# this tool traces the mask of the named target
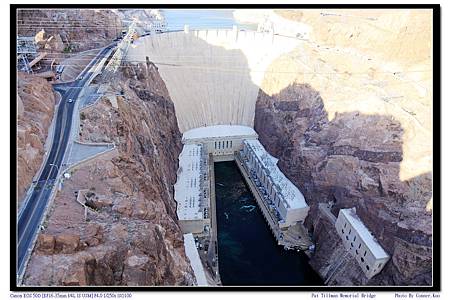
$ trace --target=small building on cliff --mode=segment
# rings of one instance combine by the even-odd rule
[[[341,209],[335,224],[335,227],[344,244],[345,248],[354,256],[367,278],[371,278],[380,272],[388,261],[390,257],[384,250],[357,215],[355,208],[350,208],[348,209]]]

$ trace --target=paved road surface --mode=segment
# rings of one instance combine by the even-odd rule
[[[50,196],[60,170],[71,132],[71,127],[75,104],[82,87],[91,79],[92,74],[90,70],[98,61],[102,59],[115,44],[113,44],[100,51],[98,55],[94,58],[76,80],[72,82],[61,84],[55,84],[54,89],[60,92],[62,97],[57,112],[53,138],[51,149],[41,173],[32,191],[29,200],[24,205],[19,214],[17,222],[17,257],[16,266],[17,274],[22,274],[27,257],[30,253],[34,238],[38,231]],[[69,103],[70,98],[73,102]]]

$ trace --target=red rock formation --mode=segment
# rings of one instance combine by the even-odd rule
[[[123,91],[123,96],[117,96],[117,108],[105,97],[96,104],[83,112],[81,140],[93,142],[98,141],[114,142],[117,149],[96,159],[79,166],[73,171],[70,179],[65,181],[63,189],[57,195],[36,250],[33,254],[25,276],[25,284],[38,285],[192,285],[195,281],[189,261],[184,252],[182,233],[177,222],[173,190],[178,162],[177,158],[181,150],[181,135],[178,129],[173,105],[164,84],[152,64],[127,68],[112,93]],[[84,209],[76,200],[76,193],[80,190],[89,190],[85,193],[88,207],[87,220],[84,219]]]
[[[38,72],[48,70],[55,67],[55,64],[63,64],[66,68],[63,76],[65,80],[73,79],[75,70],[78,74],[90,60],[91,56],[85,57],[82,55],[73,55],[85,50],[101,48],[111,43],[116,37],[120,36],[122,29],[122,23],[119,16],[110,9],[21,9],[17,10],[17,31],[19,36],[34,36],[38,53],[46,52],[46,56],[33,68]],[[62,61],[69,57],[70,59]]]
[[[17,17],[17,27],[19,35],[32,36],[36,36],[36,41],[39,47],[51,51],[75,52],[102,47],[109,43],[115,38],[120,35],[122,29],[120,17],[109,9],[29,9],[23,10],[19,9]]]
[[[34,176],[41,166],[44,153],[44,145],[53,116],[55,101],[55,97],[51,85],[45,79],[39,78],[23,73],[18,73],[17,102],[18,109],[17,124],[17,189],[17,201],[20,203],[23,199],[26,191],[31,183]]]
[[[255,126],[261,141],[270,153],[280,159],[279,166],[283,171],[303,192],[311,209],[307,223],[317,243],[317,249],[311,260],[311,264],[329,284],[343,285],[350,284],[393,285],[431,285],[432,240],[431,213],[425,208],[431,196],[431,173],[425,174],[406,181],[399,180],[400,164],[403,158],[402,146],[403,140],[403,128],[393,117],[380,115],[367,115],[357,112],[335,114],[334,120],[328,120],[320,94],[306,84],[295,84],[289,86],[278,94],[270,96],[260,91],[256,107]],[[392,258],[380,274],[367,281],[353,259],[344,260],[336,271],[330,270],[340,262],[345,251],[332,223],[322,217],[316,205],[321,202],[333,203],[332,211],[336,216],[340,208],[356,206],[358,215]]]

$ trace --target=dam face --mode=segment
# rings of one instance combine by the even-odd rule
[[[152,63],[156,65],[174,104],[179,129],[183,134],[183,150],[179,158],[180,163],[175,186],[175,199],[177,203],[177,214],[184,233],[194,235],[196,244],[205,246],[208,250],[201,252],[201,259],[211,268],[214,279],[220,281],[218,267],[217,226],[214,179],[214,162],[235,160],[243,150],[245,139],[255,140],[257,136],[253,129],[256,102],[261,84],[265,76],[265,71],[274,60],[295,48],[299,41],[293,38],[252,31],[239,31],[235,30],[208,30],[173,32],[147,36],[140,38],[131,45],[127,55],[127,61],[133,64]],[[287,215],[296,208],[290,206],[285,195],[278,192],[281,183],[269,176],[273,171],[265,165],[267,161],[255,154],[253,161],[259,168],[252,176],[262,176],[267,187],[253,187],[267,219],[273,220],[270,226],[274,236],[269,233],[273,252],[270,256],[284,258],[277,244],[282,245],[287,249],[305,248],[299,244],[301,227],[304,219],[297,216],[291,224]],[[294,282],[304,283],[303,274],[296,274]],[[257,222],[257,226],[268,227],[264,222]],[[264,168],[271,173],[263,176]],[[308,211],[309,207],[304,203],[304,210]],[[286,260],[286,265],[293,263]],[[265,281],[258,279],[261,284]],[[255,266],[260,264],[255,261]]]
[[[182,133],[193,128],[215,125],[241,125],[253,127],[256,100],[265,71],[272,61],[281,55],[290,51],[299,43],[297,39],[252,31],[222,30],[200,30],[184,32],[171,32],[141,37],[131,45],[127,55],[128,63],[138,63],[153,62],[158,68],[160,74],[165,82],[171,98],[174,103],[179,127]]]

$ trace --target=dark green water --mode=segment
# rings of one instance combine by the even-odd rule
[[[215,164],[215,179],[218,232],[219,269],[222,285],[322,285],[322,279],[312,270],[307,261],[307,256],[301,252],[287,251],[278,245],[262,215],[252,194],[246,185],[235,162],[223,162]]]

